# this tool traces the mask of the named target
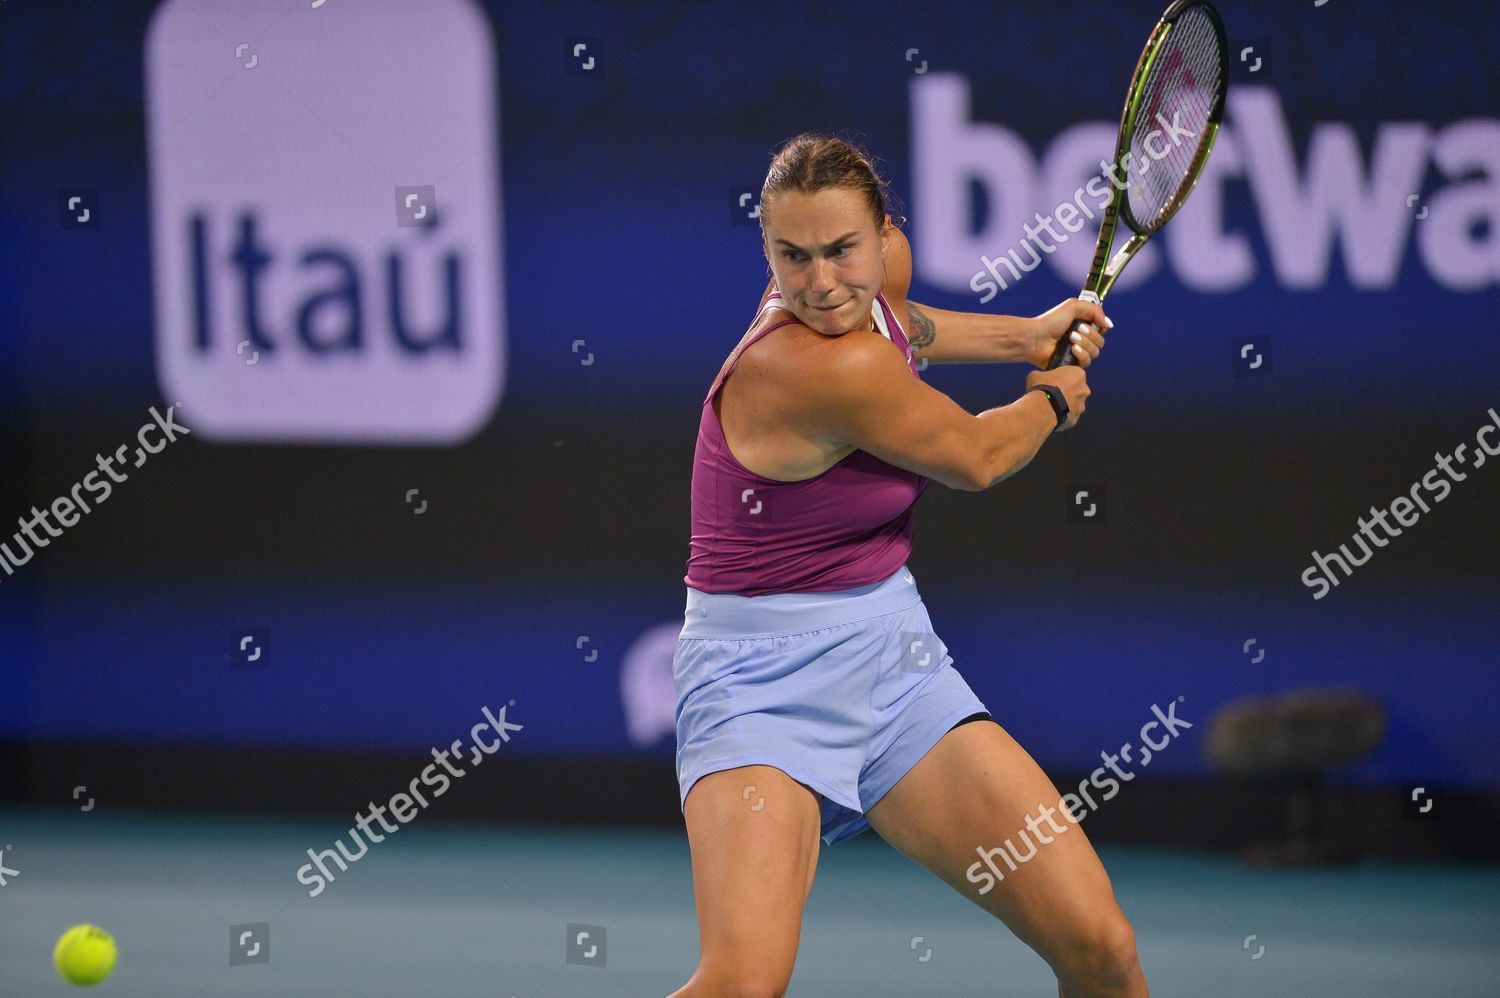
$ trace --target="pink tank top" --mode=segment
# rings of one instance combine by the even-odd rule
[[[784,592],[842,590],[884,580],[904,564],[911,553],[913,527],[912,507],[931,479],[891,465],[858,448],[818,476],[798,482],[780,482],[757,475],[740,464],[730,452],[712,401],[745,349],[774,329],[798,320],[790,317],[771,324],[739,347],[711,387],[702,407],[691,484],[691,541],[685,584],[702,592],[759,595]],[[875,327],[902,351],[914,376],[920,379],[905,332],[881,293],[874,309]],[[780,294],[770,293],[755,320],[771,307],[783,309]]]

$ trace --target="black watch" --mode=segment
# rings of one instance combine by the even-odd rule
[[[1058,428],[1062,427],[1068,417],[1069,409],[1066,399],[1062,391],[1057,386],[1046,384],[1037,384],[1028,389],[1028,391],[1035,390],[1043,392],[1056,415]]]

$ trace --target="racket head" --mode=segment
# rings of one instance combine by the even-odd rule
[[[1125,187],[1119,196],[1121,220],[1138,235],[1148,236],[1161,228],[1182,206],[1202,172],[1222,121],[1228,82],[1228,47],[1221,16],[1208,0],[1175,0],[1158,21],[1136,66],[1122,114],[1115,161]]]
[[[1122,111],[1115,153],[1115,168],[1120,184],[1111,183],[1100,226],[1095,255],[1080,297],[1100,304],[1130,257],[1180,209],[1201,175],[1221,124],[1228,84],[1228,47],[1222,20],[1215,7],[1206,0],[1175,0],[1161,16],[1148,38],[1134,70]],[[1078,362],[1068,337],[1084,324],[1078,319],[1057,343],[1047,369]],[[1134,234],[1117,254],[1110,256],[1116,230],[1121,220]]]

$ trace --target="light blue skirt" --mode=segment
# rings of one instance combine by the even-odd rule
[[[904,565],[886,580],[849,590],[761,595],[709,594],[688,587],[685,620],[672,663],[676,693],[677,772],[682,803],[697,780],[712,772],[755,764],[773,766],[820,795],[822,839],[830,845],[870,828],[864,816],[953,726],[986,709],[952,665],[953,660],[934,630],[910,572]],[[746,786],[747,807],[756,807],[756,789]]]

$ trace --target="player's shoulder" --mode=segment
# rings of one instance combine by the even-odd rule
[[[908,299],[913,270],[912,253],[909,241],[901,229],[892,224],[885,263],[885,279],[881,289],[893,309]]]
[[[818,352],[811,358],[814,362],[813,377],[843,381],[886,376],[907,371],[905,359],[901,351],[893,342],[876,330],[853,330],[836,337],[827,338],[828,349]]]
[[[770,288],[761,300],[761,309],[746,336],[746,341],[755,340],[742,353],[738,366],[754,370],[757,380],[770,380],[799,394],[821,395],[851,380],[860,382],[906,372],[905,359],[894,343],[879,332],[868,329],[854,330],[835,336],[825,336],[801,322],[792,311],[779,304],[779,295]],[[872,309],[891,308],[883,291],[872,305]]]
[[[755,316],[739,342],[725,359],[720,373],[723,377],[732,366],[742,386],[747,381],[765,384],[768,379],[786,380],[789,370],[781,361],[786,352],[783,342],[793,329],[809,334],[813,332],[802,324],[791,311],[774,305],[779,297],[772,283],[763,294]]]
[[[877,404],[910,377],[905,358],[895,344],[876,331],[866,329],[850,331],[835,337],[824,336],[803,326],[802,333],[781,356],[780,374],[801,406],[812,409],[862,407],[867,404]]]

